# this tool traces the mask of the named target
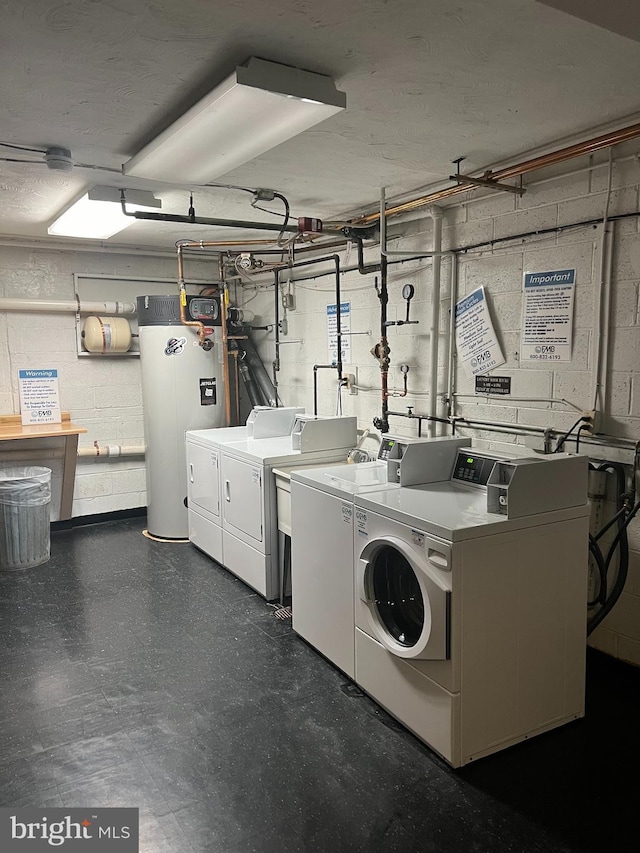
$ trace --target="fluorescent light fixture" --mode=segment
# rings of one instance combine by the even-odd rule
[[[227,173],[343,110],[346,105],[346,94],[337,90],[332,79],[327,76],[252,57],[245,66],[240,66],[221,84],[201,100],[126,163],[122,166],[124,174],[146,179],[191,184],[204,183]]]
[[[63,212],[48,228],[48,235],[75,237],[93,239],[106,239],[123,230],[135,222],[135,218],[127,216],[122,212],[120,194],[120,188],[112,187],[94,187]],[[157,210],[162,204],[160,199],[155,198],[151,192],[136,190],[125,190],[127,206],[127,210]]]

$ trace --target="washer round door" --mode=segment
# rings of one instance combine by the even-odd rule
[[[369,626],[374,637],[393,654],[407,659],[444,660],[449,659],[450,613],[450,592],[436,568],[431,567],[428,559],[419,562],[403,542],[391,537],[369,542],[361,555],[357,570],[359,594],[366,608]],[[448,553],[440,556],[448,560]]]

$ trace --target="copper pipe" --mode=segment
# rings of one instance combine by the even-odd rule
[[[199,321],[188,321],[186,318],[186,309],[187,299],[186,288],[184,278],[184,272],[182,250],[182,245],[178,243],[177,248],[178,278],[179,294],[179,304],[180,318],[182,325],[193,327],[197,327],[198,331],[199,345],[203,346],[206,336],[206,330],[204,324]]]
[[[386,396],[382,399],[387,399],[391,397],[403,397],[407,396],[408,390],[408,374],[405,372],[403,380],[403,392],[390,390],[383,391],[384,395],[386,392]]]
[[[593,138],[522,162],[496,171],[491,171],[485,175],[496,181],[517,177],[547,166],[555,164],[636,138],[640,136],[640,122]],[[423,207],[452,196],[468,192],[474,189],[474,185],[452,185],[441,190],[386,208],[386,217],[397,215]],[[380,212],[374,212],[356,220],[354,224],[365,225],[374,223],[380,220]]]
[[[221,298],[221,307],[220,311],[221,315],[222,339],[223,369],[224,398],[225,410],[225,425],[230,427],[231,415],[231,404],[229,384],[229,355],[227,329],[227,321],[228,289],[225,281]]]

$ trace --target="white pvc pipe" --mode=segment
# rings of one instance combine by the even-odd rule
[[[77,451],[77,457],[111,458],[137,456],[145,456],[145,446],[100,445],[96,444],[92,447],[80,447]],[[64,457],[65,453],[63,448],[26,448],[19,450],[5,450],[0,448],[0,461],[33,460],[58,459]]]
[[[568,406],[576,412],[582,413],[585,409],[563,398],[518,397],[507,396],[503,397],[496,395],[478,393],[474,394],[453,392],[453,398],[475,399],[476,401],[489,402],[502,407],[513,408],[509,406],[509,402],[538,402],[563,404]]]
[[[136,314],[136,306],[134,302],[111,301],[107,302],[95,301],[81,301],[77,300],[61,301],[33,299],[0,298],[0,311],[16,311],[27,312],[31,311],[53,313],[59,312],[66,313],[82,313],[116,315],[123,314],[132,315]]]
[[[450,273],[449,277],[450,289],[450,298],[448,342],[447,381],[447,393],[448,415],[455,415],[455,403],[454,394],[456,362],[455,329],[455,312],[458,290],[458,270],[457,255],[452,252],[450,260]]]
[[[78,457],[113,458],[127,456],[145,456],[145,448],[143,445],[133,446],[111,445],[100,445],[96,442],[93,447],[82,447],[78,449]]]
[[[442,255],[442,235],[443,213],[440,207],[431,207],[428,212],[433,222],[433,243],[432,282],[430,330],[429,385],[428,411],[429,417],[437,417],[438,405],[437,399],[438,385],[439,342],[440,320],[440,279]],[[438,431],[436,422],[429,420],[427,429],[430,437],[437,435]]]

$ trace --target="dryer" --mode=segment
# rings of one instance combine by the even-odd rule
[[[291,471],[291,554],[292,628],[297,633],[351,678],[355,678],[353,540],[354,520],[353,502],[355,495],[388,489],[399,489],[401,484],[420,481],[426,476],[447,476],[450,469],[450,448],[470,444],[469,438],[406,438],[383,436],[376,461],[343,466]]]
[[[221,450],[221,500],[223,565],[268,600],[275,600],[280,594],[279,573],[276,487],[273,469],[285,466],[338,462],[346,459],[357,440],[357,422],[355,417],[324,418],[301,414],[296,417],[291,436],[260,440],[251,439],[226,445]]]
[[[252,438],[256,440],[281,436],[290,436],[297,415],[303,413],[305,409],[298,407],[277,407],[256,406],[251,411],[244,426],[186,431],[187,492],[189,540],[197,547],[218,562],[223,563],[222,538],[222,522],[220,510],[220,449],[224,445]]]
[[[505,462],[490,454],[459,449],[448,481],[356,495],[354,553],[355,579],[355,680],[367,693],[455,768],[584,715],[588,542],[587,457],[557,455]]]

